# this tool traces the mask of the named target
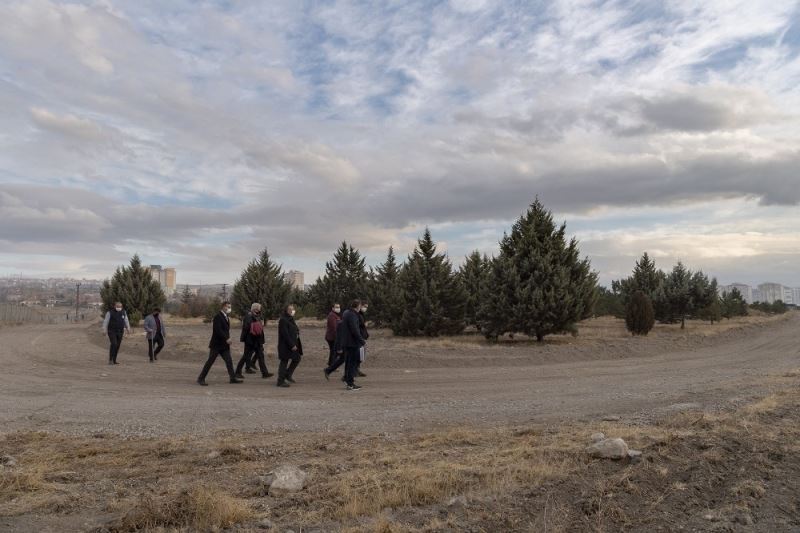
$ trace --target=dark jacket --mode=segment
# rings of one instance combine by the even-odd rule
[[[280,359],[288,359],[294,354],[299,355],[303,355],[302,345],[299,334],[299,329],[293,317],[285,313],[279,318],[278,329],[278,355]],[[298,347],[296,351],[293,350],[294,347]]]
[[[365,341],[369,338],[369,334],[367,330],[365,317],[364,313],[360,312],[358,313],[359,323],[359,327],[360,333],[362,337]]]
[[[257,336],[252,335],[249,331],[254,320],[258,320],[262,322],[262,327],[264,323],[260,316],[254,316],[252,312],[248,312],[245,316],[243,321],[241,334],[240,337],[240,342],[243,342],[247,345],[251,346],[264,345],[265,343],[265,334],[263,328],[261,334]]]
[[[338,343],[343,349],[352,348],[359,348],[365,345],[366,341],[361,334],[360,328],[359,313],[351,309],[349,309],[344,312],[342,319],[344,326],[342,333],[342,337],[341,341],[337,338]]]
[[[342,320],[339,314],[338,314],[331,310],[327,318],[327,325],[325,337],[325,341],[335,341],[336,337],[336,330],[338,325]]]
[[[345,331],[347,326],[345,322],[340,319],[337,325],[336,330],[336,334],[334,344],[334,349],[336,353],[341,353],[344,349],[341,343],[345,339],[346,335]]]
[[[214,349],[221,352],[229,349],[228,339],[230,338],[230,322],[228,317],[220,310],[213,318],[213,323],[212,336],[209,343],[209,348]]]

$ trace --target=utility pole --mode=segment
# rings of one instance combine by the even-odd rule
[[[79,315],[80,295],[80,291],[81,283],[79,282],[77,283],[76,284],[76,306],[75,321],[77,322],[79,319]]]
[[[222,297],[223,301],[226,301],[227,299],[227,284],[223,283],[222,286]]]

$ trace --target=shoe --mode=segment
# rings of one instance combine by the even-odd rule
[[[156,356],[154,356],[154,360],[157,361],[158,359],[158,357]]]
[[[114,366],[115,365],[116,365],[120,364],[116,361],[113,361]]]
[[[199,385],[204,386],[208,386],[208,384],[205,380],[199,379],[198,378],[197,382]]]
[[[326,369],[323,370],[325,378],[325,379],[329,381],[329,377],[331,372],[330,372]]]
[[[235,377],[229,381],[233,384],[236,383],[243,383],[243,380]]]
[[[366,374],[362,373],[364,372],[358,371],[357,373],[357,377],[366,377]]]
[[[352,385],[348,385],[347,388],[348,391],[356,391],[361,389],[362,388],[358,385],[354,384]]]
[[[257,371],[253,368],[246,368],[245,371],[245,373],[251,374],[255,374],[256,372]]]
[[[154,359],[149,359],[149,362],[152,363],[154,362]]]
[[[288,381],[290,383],[294,384],[297,382],[290,377],[286,377],[286,381]]]
[[[243,377],[242,373],[236,373],[235,376],[236,380],[237,379],[243,380],[244,379],[244,375]]]
[[[280,382],[282,383],[277,383],[277,387],[287,388],[291,386],[289,384],[285,382]]]
[[[274,374],[272,373],[266,372],[268,373],[262,374],[262,379],[264,379],[269,378],[274,376]]]

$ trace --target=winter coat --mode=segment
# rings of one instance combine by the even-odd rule
[[[256,317],[252,312],[248,312],[244,318],[240,338],[240,342],[244,343],[248,346],[256,346],[265,344],[265,335],[263,327],[262,328],[262,333],[257,336],[252,335],[249,331],[254,320],[258,320],[262,322],[262,326],[265,325],[260,316]]]
[[[222,352],[230,349],[228,342],[230,338],[230,319],[224,312],[220,311],[213,317],[212,336],[209,343],[209,348]]]
[[[336,337],[336,333],[337,325],[342,321],[341,316],[333,311],[331,311],[327,318],[327,327],[326,329],[325,340],[330,342],[335,341]]]
[[[149,340],[155,339],[157,332],[157,325],[160,321],[160,331],[162,338],[166,339],[165,327],[163,317],[159,316],[157,321],[155,316],[152,314],[145,317],[144,324],[144,329],[146,333],[146,338]]]
[[[344,349],[353,348],[359,348],[365,345],[366,341],[361,334],[359,315],[356,311],[349,309],[343,313],[342,321],[345,325],[342,331],[343,338],[339,341],[337,337],[338,344]]]
[[[288,359],[293,355],[303,355],[302,344],[300,338],[299,329],[293,317],[285,313],[279,318],[278,329],[278,355],[280,359]],[[292,349],[297,346],[297,351]]]

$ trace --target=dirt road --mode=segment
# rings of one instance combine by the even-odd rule
[[[229,429],[252,431],[349,431],[367,433],[396,432],[467,424],[488,425],[621,416],[627,420],[648,419],[691,406],[714,410],[734,407],[765,390],[762,377],[800,367],[800,312],[765,326],[745,328],[694,344],[635,341],[632,348],[613,344],[601,351],[562,346],[474,346],[468,349],[454,344],[408,344],[379,333],[370,348],[377,357],[367,363],[361,392],[346,392],[334,375],[328,383],[321,372],[326,355],[320,346],[309,350],[295,376],[299,384],[288,389],[275,388],[274,381],[250,375],[242,385],[228,385],[222,362],[218,360],[209,377],[210,387],[199,387],[194,382],[205,358],[203,349],[207,326],[174,327],[161,362],[148,364],[142,336],[126,338],[119,366],[107,366],[107,351],[97,326],[45,325],[0,328],[0,432],[42,429],[77,434],[103,432],[131,436],[182,434],[207,434]],[[457,365],[463,350],[464,367]],[[322,333],[314,330],[306,339]]]

